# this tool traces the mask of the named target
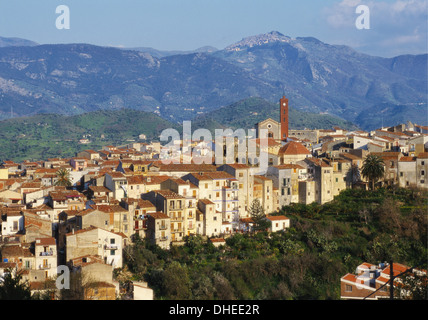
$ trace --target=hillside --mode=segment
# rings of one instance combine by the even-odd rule
[[[125,144],[127,140],[138,139],[138,135],[145,134],[148,139],[156,139],[164,129],[176,126],[154,114],[141,111],[120,109],[122,110],[103,111],[104,110],[72,116],[46,114],[0,121],[0,160],[8,160],[21,161],[27,159],[39,160],[57,157],[68,157],[75,156],[76,152],[87,149],[99,150],[102,146],[110,144],[120,145]],[[90,144],[79,144],[79,140],[85,136],[90,140]]]
[[[390,260],[425,270],[427,266],[427,236],[426,193],[397,188],[393,190],[380,189],[373,192],[359,189],[343,190],[332,202],[322,205],[314,203],[310,205],[294,204],[284,207],[275,214],[286,215],[290,220],[290,227],[286,232],[245,234],[238,233],[226,238],[226,244],[217,248],[210,241],[198,236],[187,237],[184,246],[174,246],[167,251],[151,245],[147,241],[136,239],[134,246],[128,246],[124,260],[125,270],[130,272],[133,279],[146,281],[155,292],[155,299],[199,300],[340,300],[340,278],[348,273],[354,273],[357,266],[364,262],[376,264]],[[426,286],[417,291],[411,281],[406,283],[414,295],[407,299],[425,300],[427,296]],[[426,275],[421,280],[426,281]]]
[[[31,115],[43,113],[78,114],[103,109],[108,110],[126,108],[151,112],[157,111],[161,117],[178,123],[249,97],[260,97],[274,104],[285,93],[294,109],[316,113],[325,112],[353,122],[363,128],[367,128],[365,115],[369,112],[376,114],[383,104],[388,104],[392,110],[395,106],[416,107],[418,111],[426,114],[427,86],[427,55],[407,55],[391,58],[382,58],[362,54],[346,46],[330,45],[311,37],[291,38],[277,32],[249,37],[222,50],[203,50],[196,52],[167,55],[84,44],[68,44],[25,46],[11,46],[0,48],[0,119]],[[381,118],[369,117],[371,129],[379,127],[382,122]],[[408,121],[405,112],[398,117],[397,122]]]
[[[103,146],[109,144],[122,145],[131,140],[138,140],[139,134],[145,134],[148,140],[158,140],[163,129],[174,128],[181,134],[182,130],[181,125],[164,119],[150,112],[141,111],[130,109],[119,109],[117,110],[100,110],[72,116],[49,114],[43,114],[0,121],[0,161],[7,159],[17,161],[28,159],[45,159],[51,157],[67,157],[74,156],[78,151],[86,149],[99,149]],[[240,128],[249,129],[254,128],[255,123],[270,117],[276,119],[278,115],[278,105],[256,97],[242,100],[220,109],[200,116],[192,121],[192,131],[201,128],[207,128],[214,133],[214,129],[231,128],[235,129]],[[292,129],[315,128],[330,128],[337,126],[347,129],[356,129],[355,125],[345,120],[333,116],[316,114],[290,109],[290,124]],[[79,144],[79,140],[86,137],[92,142],[88,144]]]
[[[278,103],[273,103],[257,97],[244,99],[233,104],[205,114],[196,117],[192,123],[192,127],[202,128],[206,128],[212,131],[219,128],[230,128],[234,129],[241,128],[248,129],[253,128],[256,123],[266,119],[271,118],[277,121],[279,120],[279,107]],[[358,127],[349,121],[327,114],[319,114],[301,111],[290,106],[289,115],[289,119],[290,129],[330,129],[334,126],[338,126],[344,129],[357,129]]]

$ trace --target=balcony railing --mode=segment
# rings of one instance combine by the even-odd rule
[[[160,225],[159,228],[161,230],[166,230],[167,228],[167,226],[165,225]]]
[[[159,240],[162,241],[167,241],[168,239],[168,237],[166,236],[164,237],[160,237]]]
[[[40,252],[40,254],[38,255],[43,256],[53,256],[54,254],[54,252],[52,251],[48,252]]]
[[[118,245],[116,244],[106,244],[105,247],[105,249],[110,250],[114,250],[118,249]]]
[[[51,264],[40,264],[39,266],[39,270],[49,269],[51,268]]]

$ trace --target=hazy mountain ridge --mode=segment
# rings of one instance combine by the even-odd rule
[[[181,54],[174,54],[157,57],[147,52],[81,44],[49,45],[0,48],[0,118],[41,113],[76,114],[101,109],[128,108],[154,112],[169,120],[181,122],[249,97],[260,97],[274,103],[284,94],[288,97],[292,108],[319,113],[329,113],[357,123],[360,127],[365,127],[364,116],[368,111],[375,114],[378,106],[387,104],[391,109],[399,105],[405,122],[406,108],[420,108],[421,112],[426,112],[427,88],[427,54],[382,58],[362,54],[346,46],[330,45],[310,37],[291,38],[276,32],[249,37],[222,50]],[[370,125],[380,126],[381,118],[376,122]]]

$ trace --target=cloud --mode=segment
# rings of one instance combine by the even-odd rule
[[[411,53],[422,53],[427,51],[427,18],[428,0],[410,0],[378,1],[370,0],[366,1],[358,0],[343,0],[329,7],[324,8],[322,13],[326,24],[330,29],[331,34],[334,34],[336,38],[340,35],[347,44],[351,43],[361,43],[360,48],[365,48],[366,52],[369,51],[379,53],[383,52],[384,55]],[[359,15],[356,11],[357,5],[364,5],[368,7],[370,11],[370,30],[356,30],[355,21]]]

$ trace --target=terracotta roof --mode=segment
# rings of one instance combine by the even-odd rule
[[[55,238],[51,237],[47,237],[49,238],[36,238],[36,243],[34,244],[43,246],[46,245],[56,245],[56,241]]]
[[[317,158],[307,158],[307,160],[313,163],[318,166],[323,167],[331,167],[331,165],[330,165],[321,159]]]
[[[95,207],[94,208],[100,211],[111,213],[112,212],[123,212],[128,211],[119,205],[113,204],[110,205],[96,205],[91,207]]]
[[[404,156],[400,158],[399,161],[400,162],[414,162],[416,159],[416,157],[406,156]]]
[[[155,212],[153,213],[148,213],[150,214],[147,214],[155,219],[170,219],[170,217],[169,216],[162,212]]]
[[[184,198],[184,197],[177,193],[170,190],[157,190],[153,192],[157,192],[156,193],[161,195],[165,198],[169,199]]]
[[[310,153],[307,148],[302,145],[302,144],[297,142],[291,141],[281,147],[278,153],[280,155],[289,155],[306,154],[310,154]]]
[[[254,223],[254,220],[250,217],[248,218],[242,218],[241,217],[240,222],[247,223]]]
[[[125,179],[126,178],[123,173],[119,172],[109,172],[105,174],[111,175],[110,176],[114,179],[121,178]]]
[[[218,180],[223,179],[234,180],[235,178],[234,176],[224,171],[217,171],[213,172],[208,172],[192,173],[193,177],[194,177],[198,180]]]
[[[279,216],[266,216],[266,218],[272,221],[283,220],[288,220],[290,219],[285,216],[281,215]]]
[[[421,152],[423,153],[419,153],[417,157],[417,158],[424,159],[428,158],[428,152]]]
[[[272,166],[279,169],[303,169],[305,168],[297,164],[281,164],[283,165]]]
[[[199,199],[199,201],[205,204],[214,204],[211,200],[207,199]]]
[[[111,193],[112,191],[107,188],[103,186],[91,186],[88,188],[94,192],[100,192]]]
[[[211,164],[159,164],[157,165],[160,169],[160,171],[165,171],[170,172],[174,171],[191,172],[212,172],[217,170],[216,166]]]

